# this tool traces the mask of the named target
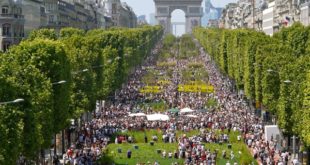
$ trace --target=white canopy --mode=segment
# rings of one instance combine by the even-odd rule
[[[170,119],[168,115],[158,114],[153,114],[145,116],[147,117],[147,120],[152,121],[168,121]]]
[[[184,116],[192,118],[198,118],[198,116],[197,115],[193,115],[189,114]]]
[[[190,113],[195,111],[189,108],[184,108],[180,110],[181,115],[183,113]]]
[[[131,117],[137,117],[146,116],[146,114],[142,113],[133,113],[128,115]]]

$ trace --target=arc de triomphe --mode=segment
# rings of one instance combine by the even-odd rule
[[[156,12],[156,18],[158,22],[158,24],[162,25],[165,29],[165,33],[171,33],[171,14],[174,10],[179,9],[184,11],[186,19],[185,26],[185,32],[187,33],[191,33],[193,28],[196,26],[200,26],[201,24],[201,18],[203,15],[203,11],[201,6],[202,2],[202,0],[154,0],[155,4]]]

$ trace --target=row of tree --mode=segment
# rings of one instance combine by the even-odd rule
[[[28,159],[35,160],[40,149],[49,148],[53,135],[69,126],[70,119],[79,117],[82,113],[95,110],[96,100],[106,98],[118,88],[124,82],[135,66],[140,65],[146,56],[161,38],[163,31],[160,26],[146,26],[141,28],[130,29],[93,30],[86,32],[82,30],[70,28],[66,28],[57,33],[53,30],[47,29],[42,29],[32,32],[27,39],[22,42],[17,46],[12,47],[8,52],[0,54],[0,101],[2,102],[21,98],[25,101],[18,104],[12,104],[0,105],[0,164],[15,164],[20,153]]]
[[[231,30],[219,29],[211,29],[197,28],[194,32],[195,37],[199,40],[202,45],[217,63],[221,71],[232,79],[239,90],[244,90],[246,97],[250,100],[254,100],[258,108],[262,108],[276,115],[277,121],[279,125],[287,135],[298,135],[302,140],[306,146],[310,146],[310,80],[310,27],[305,27],[298,22],[291,27],[283,29],[272,37],[266,35],[260,32],[244,29]]]

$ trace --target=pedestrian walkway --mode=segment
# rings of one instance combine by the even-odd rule
[[[83,123],[81,127],[77,133],[78,137],[74,148],[69,149],[66,154],[72,163],[82,164],[87,162],[92,163],[99,159],[109,143],[114,143],[111,140],[112,135],[118,132],[130,130],[135,130],[140,131],[146,129],[154,129],[164,131],[164,139],[171,143],[175,143],[178,147],[176,154],[181,156],[185,162],[194,164],[207,163],[209,159],[211,164],[215,162],[217,157],[217,152],[210,151],[206,148],[202,147],[201,143],[225,143],[229,144],[230,137],[224,132],[226,130],[240,133],[239,140],[243,139],[246,145],[248,146],[256,160],[262,164],[273,164],[278,165],[279,161],[285,162],[286,156],[275,148],[276,144],[273,140],[267,142],[264,138],[263,125],[261,120],[250,111],[250,107],[244,102],[243,97],[233,92],[233,84],[231,80],[221,74],[217,66],[198,44],[196,43],[199,50],[197,55],[189,56],[186,58],[179,58],[181,51],[171,48],[172,55],[159,61],[169,66],[163,67],[158,65],[158,53],[163,45],[158,45],[142,66],[137,68],[135,72],[130,77],[126,85],[117,93],[112,101],[108,101],[105,107],[99,110],[91,121]],[[197,77],[201,77],[199,70],[188,67],[192,61],[201,64],[202,70],[206,70],[208,74],[207,78],[202,80],[214,87],[214,93],[188,92],[179,92],[179,85],[197,81]],[[159,102],[167,106],[167,110],[174,108],[179,110],[186,108],[193,110],[190,114],[173,113],[166,111],[159,111],[151,107],[143,106],[147,103],[159,103]],[[200,133],[191,137],[177,137],[174,131],[191,131],[194,130],[201,130]],[[149,120],[144,116],[157,113],[168,116],[169,120]],[[159,92],[147,93],[142,93],[141,89],[150,85],[158,87]],[[128,141],[129,137],[124,137],[116,138],[115,143]],[[209,100],[214,100],[216,105],[208,107],[206,106]],[[146,114],[139,116],[130,116],[130,114],[139,113]],[[165,81],[170,83],[165,84],[159,83],[162,77]],[[228,153],[230,158],[239,153]],[[283,156],[278,160],[279,155]]]

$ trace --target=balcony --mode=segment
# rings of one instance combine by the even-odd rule
[[[24,19],[24,16],[19,14],[0,14],[0,17],[1,19],[6,18],[20,19]]]
[[[11,38],[12,36],[12,34],[10,33],[2,33],[1,37],[4,38]]]
[[[276,5],[276,9],[277,11],[280,15],[284,13],[286,13],[290,11],[290,6],[291,6],[289,2],[287,1],[282,1],[284,2],[280,2],[280,3]]]
[[[286,7],[282,7],[278,9],[278,12],[279,14],[288,13],[290,9],[288,8],[290,7],[284,6]]]

